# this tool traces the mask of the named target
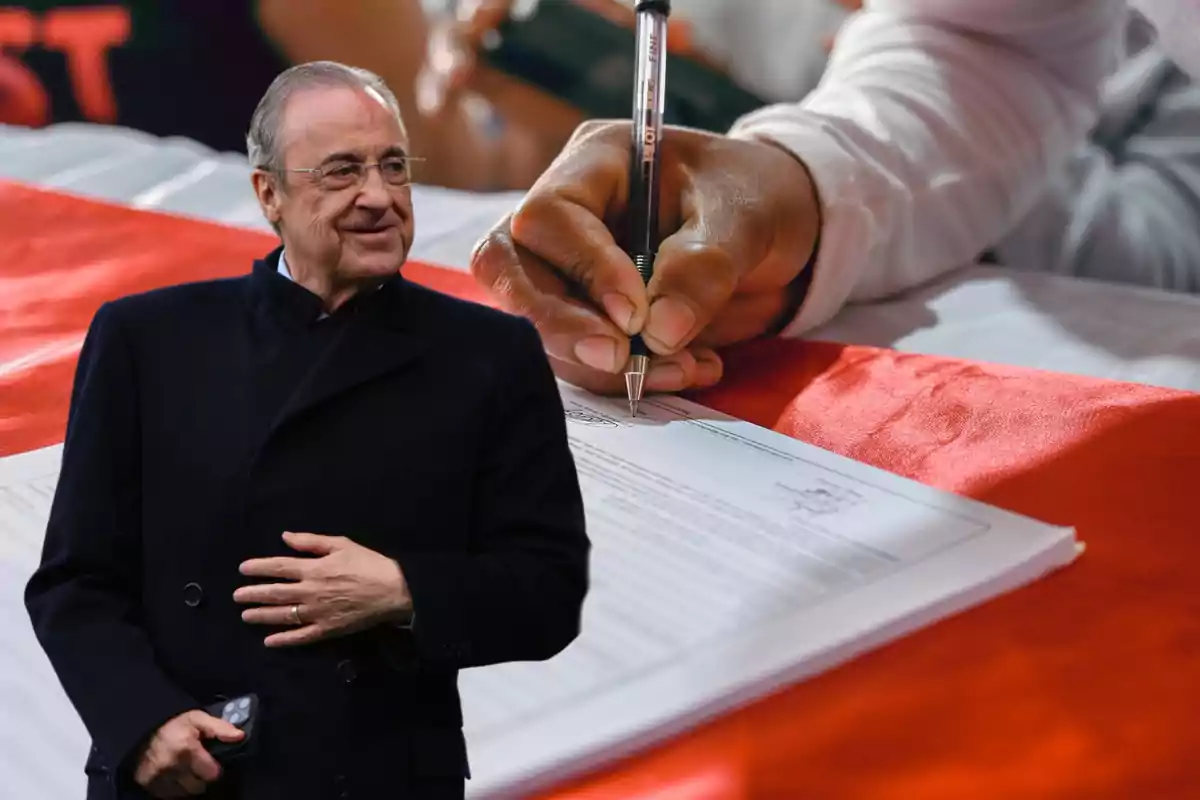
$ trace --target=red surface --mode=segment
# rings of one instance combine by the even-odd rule
[[[565,800],[745,798],[1200,798],[1200,737],[1195,719],[1200,706],[1200,537],[1194,498],[1200,486],[1200,395],[873,349],[821,343],[762,342],[730,354],[726,384],[697,398],[706,404],[849,456],[1048,521],[1076,526],[1089,552],[1071,568],[726,717],[554,795]],[[78,341],[101,301],[151,286],[242,272],[274,244],[268,236],[0,184],[0,455],[60,442]],[[477,290],[466,275],[411,263],[405,273],[422,283],[477,300]]]

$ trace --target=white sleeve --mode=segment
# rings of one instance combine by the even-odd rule
[[[1200,293],[1200,143],[1200,87],[1173,66],[1160,47],[1150,47],[1118,72],[1105,94],[1104,111],[1090,142],[1070,157],[1025,218],[992,250],[1005,267],[1051,272],[1110,282],[1135,284],[1179,292]]]
[[[1123,0],[870,0],[843,28],[820,86],[801,103],[770,106],[739,120],[730,136],[771,139],[799,156],[811,171],[822,203],[821,241],[808,296],[785,335],[801,333],[827,321],[846,303],[884,298],[974,261],[1032,205],[1052,167],[1060,166],[1079,146],[1097,117],[1099,85],[1116,65],[1127,11]]]
[[[1145,17],[1158,32],[1163,49],[1181,69],[1195,79],[1200,81],[1200,0],[1131,0],[1131,5]]]

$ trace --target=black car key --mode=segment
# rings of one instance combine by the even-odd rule
[[[210,715],[221,719],[241,729],[245,735],[239,742],[225,742],[214,738],[205,740],[204,745],[219,763],[224,764],[242,757],[251,752],[260,715],[259,700],[256,694],[246,694],[210,705],[204,710]]]

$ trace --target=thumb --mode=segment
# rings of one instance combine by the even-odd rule
[[[214,738],[224,742],[236,742],[244,737],[244,731],[233,725],[227,721],[202,712],[197,712],[191,720],[202,738],[210,739]]]
[[[732,237],[713,237],[711,223],[703,217],[696,216],[685,221],[683,227],[662,241],[655,259],[653,276],[647,288],[650,302],[645,325],[642,332],[648,346],[661,355],[673,354],[688,345],[730,301],[738,287],[740,278],[750,268],[745,255],[730,247]]]
[[[340,537],[327,536],[310,533],[286,532],[282,536],[286,544],[296,550],[316,555],[326,555],[337,550],[341,541]]]
[[[771,143],[727,140],[719,142],[705,141],[701,153],[692,156],[693,168],[680,195],[681,228],[661,243],[648,290],[651,303],[643,333],[649,346],[660,354],[670,354],[689,344],[739,292],[777,291],[787,286],[810,257],[817,233],[819,214],[818,202],[805,165],[791,153]]]
[[[774,219],[761,209],[771,198],[763,196],[765,188],[759,170],[763,159],[756,145],[720,141],[716,137],[694,135],[686,139],[678,137],[677,154],[689,164],[679,188],[679,228],[660,242],[648,291],[650,306],[642,333],[649,347],[661,355],[670,355],[687,346],[730,301],[742,278],[759,264],[773,237],[774,230],[766,223]]]

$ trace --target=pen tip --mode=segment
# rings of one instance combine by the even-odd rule
[[[629,403],[631,416],[636,416],[639,403],[643,395],[644,383],[644,372],[632,371],[626,373],[627,396]]]

